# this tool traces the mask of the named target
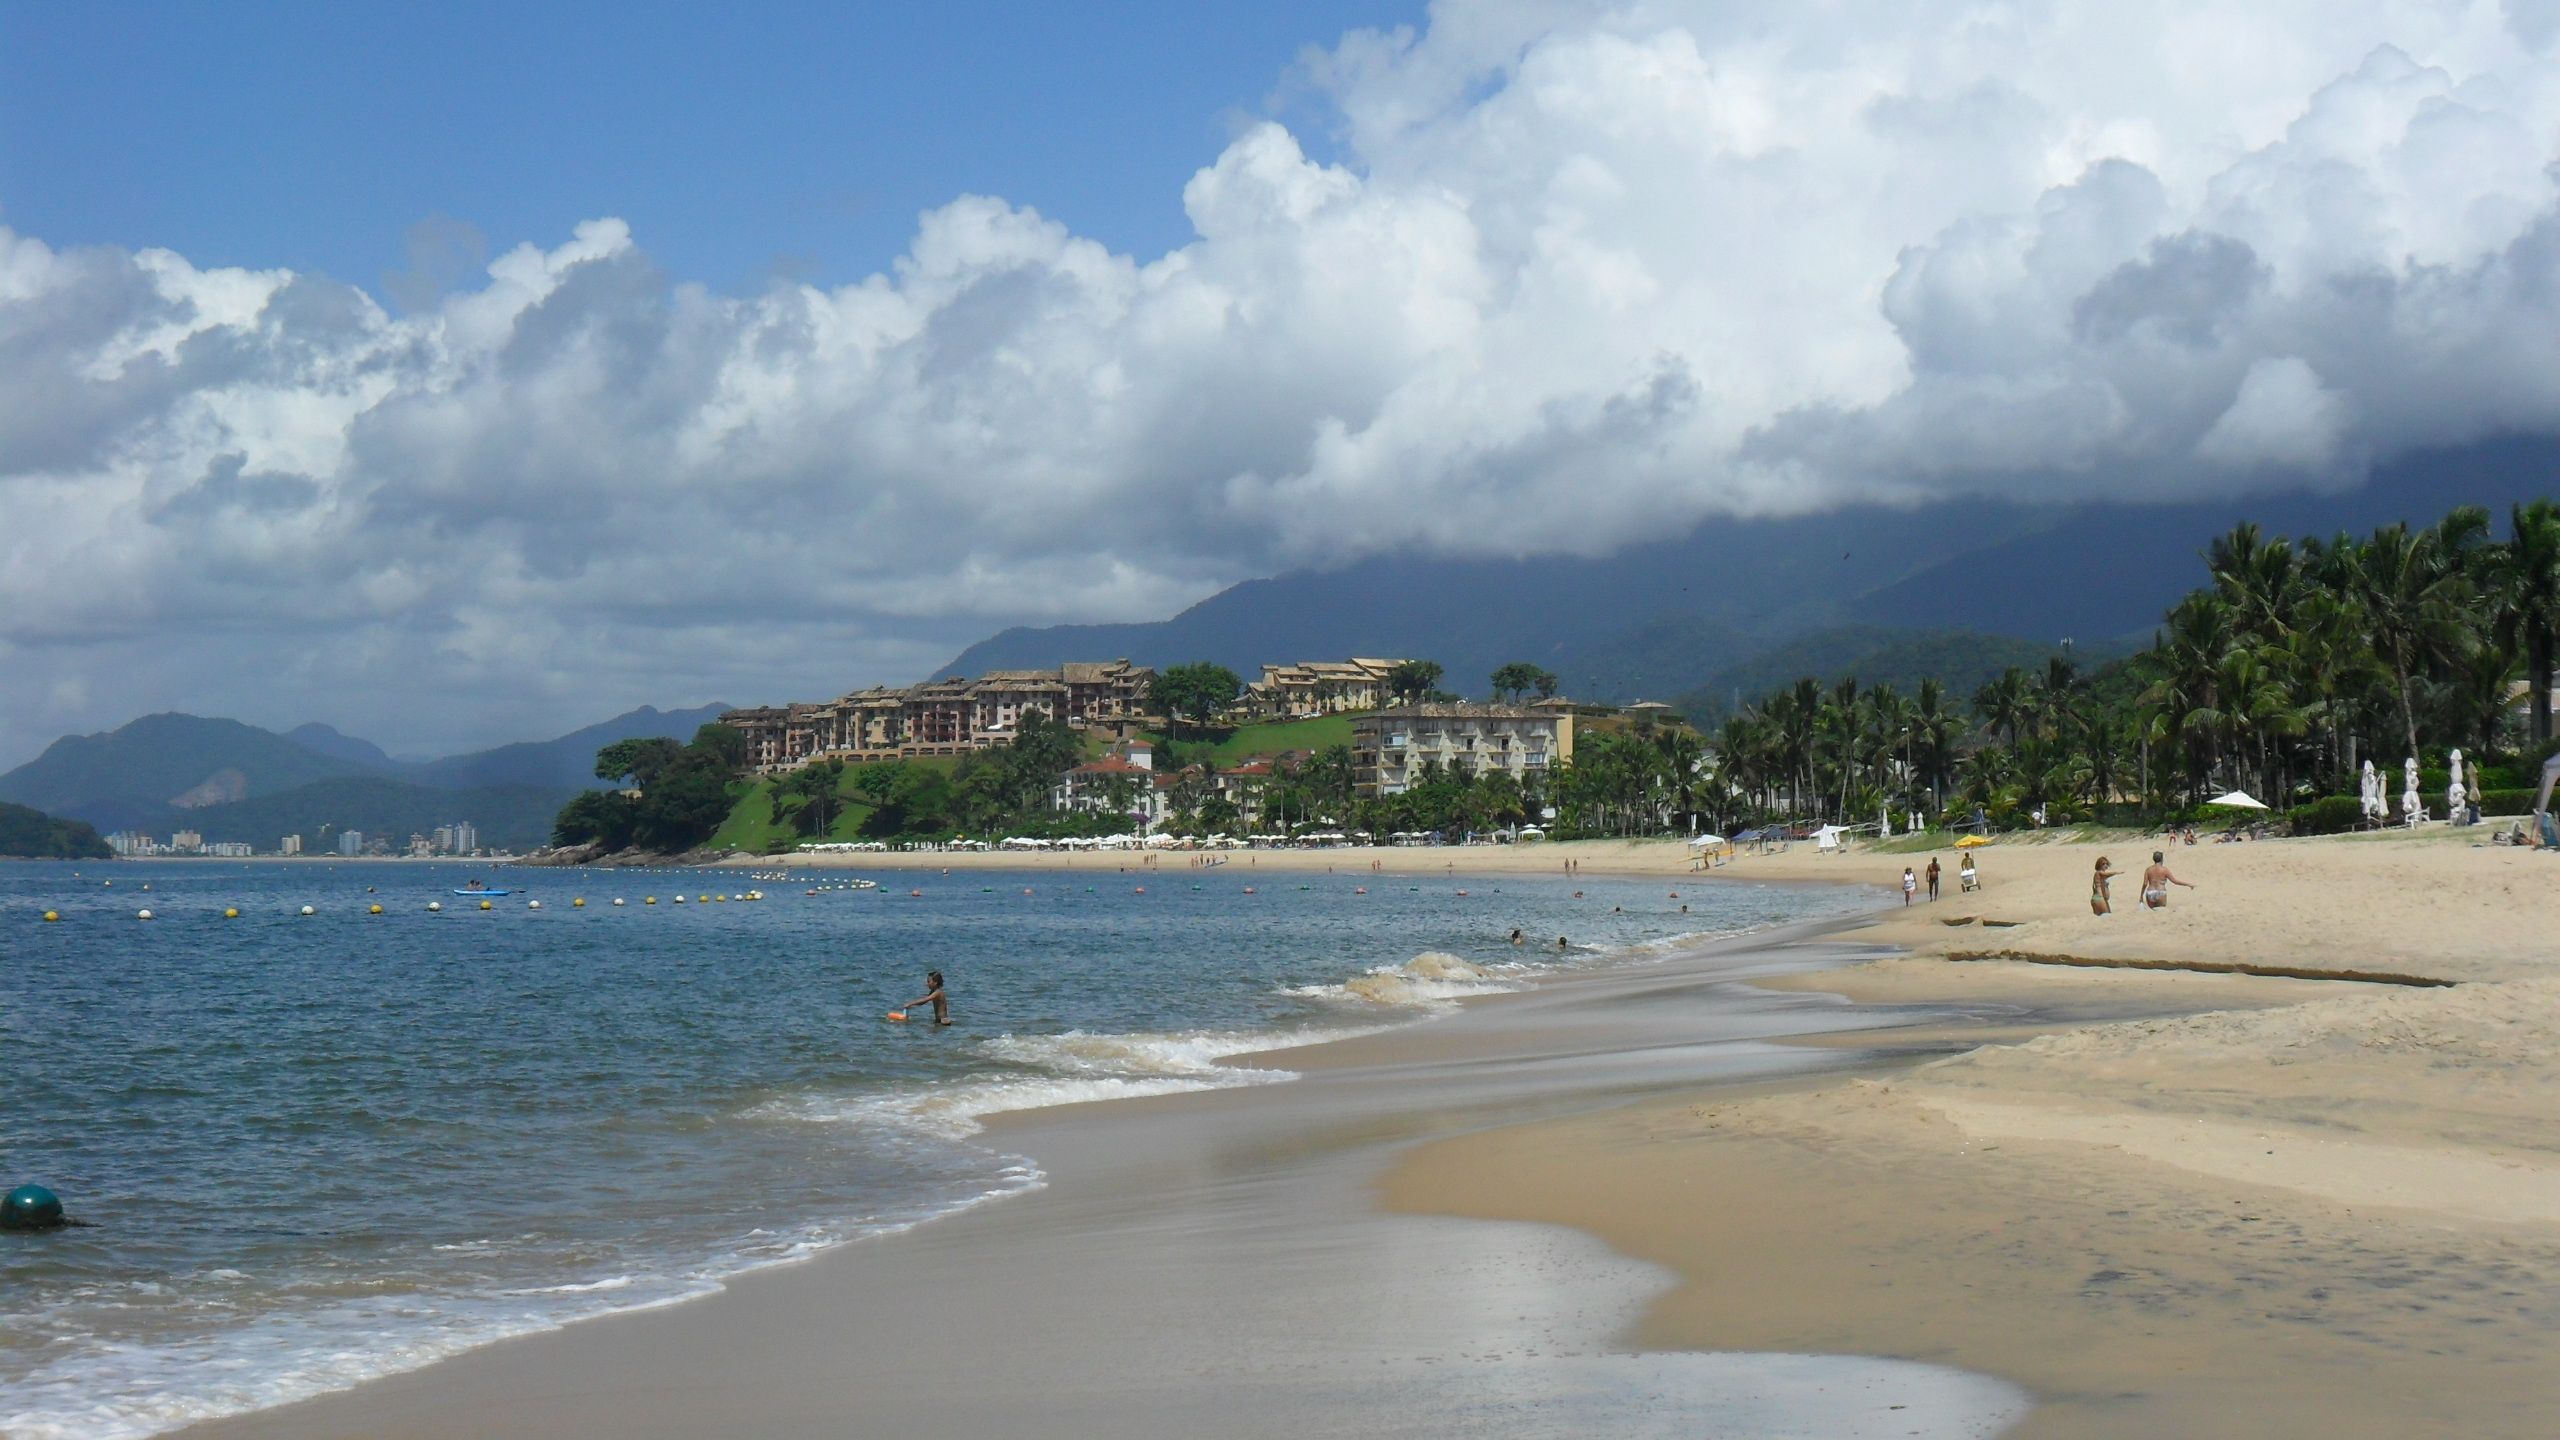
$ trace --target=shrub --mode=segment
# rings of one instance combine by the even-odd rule
[[[2483,816],[2521,816],[2531,814],[2538,791],[2537,787],[2509,789],[2484,790],[2479,800]]]
[[[2289,810],[2288,817],[2295,835],[2316,835],[2341,833],[2358,828],[2364,818],[2360,798],[2349,796],[2329,796]]]

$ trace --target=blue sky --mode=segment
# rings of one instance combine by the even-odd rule
[[[1592,556],[1736,515],[2137,494],[2171,499],[2358,484],[2373,463],[2492,436],[2560,430],[2560,0],[2021,0],[1412,0],[1236,5],[0,3],[0,767],[56,736],[176,708],[286,727],[316,718],[402,751],[454,750],[567,730],[635,705],[816,698],[925,674],[1005,626],[1161,619],[1241,579],[1377,556]]]
[[[1293,4],[1057,3],[894,4],[442,3],[0,3],[0,222],[53,243],[170,247],[199,265],[289,266],[384,292],[387,274],[411,271],[411,228],[438,216],[468,225],[492,252],[526,239],[552,244],[582,218],[623,217],[669,275],[730,291],[755,289],[774,273],[835,284],[878,270],[907,246],[918,213],[967,192],[1002,195],[1120,250],[1151,256],[1190,239],[1180,188],[1249,118],[1290,111],[1288,75],[1304,47],[1332,45],[1348,29],[1418,23],[1422,6],[1402,0],[1303,0]],[[1326,132],[1308,125],[1300,138],[1321,154]]]

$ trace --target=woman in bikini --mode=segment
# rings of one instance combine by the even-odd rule
[[[2109,859],[2102,856],[2097,860],[2093,875],[2090,899],[2093,915],[2105,915],[2111,913],[2109,886],[2112,879],[2124,872],[2111,869]]]
[[[2153,909],[2165,908],[2168,896],[2167,888],[2171,883],[2186,888],[2196,888],[2191,884],[2175,877],[2165,862],[2165,852],[2155,850],[2152,863],[2143,874],[2141,899],[2145,907]]]

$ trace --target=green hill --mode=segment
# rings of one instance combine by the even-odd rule
[[[55,859],[111,859],[114,853],[92,826],[78,821],[61,819],[25,806],[0,802],[0,857]]]
[[[216,803],[269,795],[320,780],[367,773],[369,767],[357,761],[318,753],[274,733],[232,720],[168,713],[142,717],[112,732],[58,739],[33,761],[0,777],[0,799],[77,817],[105,830],[164,823],[164,814],[182,799]]]

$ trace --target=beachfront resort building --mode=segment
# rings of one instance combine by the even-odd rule
[[[1304,662],[1263,665],[1261,677],[1247,686],[1245,705],[1254,712],[1285,720],[1375,708],[1389,698],[1386,676],[1404,661],[1393,659],[1355,658],[1341,662]]]
[[[1420,704],[1387,708],[1353,719],[1355,787],[1363,799],[1396,794],[1411,788],[1428,764],[1469,777],[1500,769],[1524,780],[1542,776],[1571,759],[1574,717],[1569,709],[1465,704]]]
[[[1062,776],[1052,792],[1052,805],[1055,811],[1128,817],[1136,833],[1150,833],[1162,823],[1168,812],[1169,779],[1153,770],[1151,747],[1143,744],[1120,745],[1099,759],[1077,766]]]
[[[831,701],[748,708],[723,713],[719,721],[745,736],[748,766],[761,773],[788,770],[816,760],[870,761],[965,754],[1009,741],[1025,715],[1035,710],[1079,728],[1126,734],[1145,716],[1155,671],[1124,660],[1071,663],[1054,670],[1001,670],[972,679],[952,677],[903,688],[873,687]]]

